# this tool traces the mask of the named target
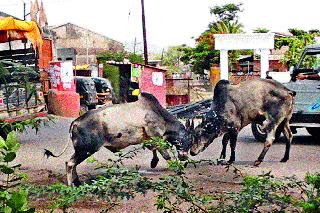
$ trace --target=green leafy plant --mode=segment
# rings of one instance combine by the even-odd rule
[[[124,60],[125,56],[125,52],[120,52],[108,51],[104,51],[106,52],[102,52],[97,55],[97,60],[101,63],[105,63],[107,61],[111,61],[122,62]]]
[[[308,173],[305,178],[305,183],[304,185],[298,184],[296,185],[299,185],[301,189],[301,193],[305,195],[299,203],[299,204],[303,209],[306,212],[319,212],[320,210],[320,173],[310,174]]]
[[[25,186],[30,192],[31,197],[46,197],[50,199],[48,207],[53,210],[59,208],[66,212],[77,201],[85,199],[90,199],[94,200],[99,199],[107,200],[109,209],[117,205],[120,200],[125,199],[133,199],[137,193],[145,194],[152,184],[148,178],[144,177],[136,170],[131,170],[121,167],[110,167],[110,163],[100,163],[97,168],[102,169],[104,164],[104,175],[102,175],[93,180],[78,187],[71,187],[60,183],[49,186]],[[91,162],[97,162],[96,160],[90,159]]]
[[[134,53],[129,53],[128,58],[131,63],[138,63],[143,64],[144,62],[144,60],[142,56]]]
[[[142,146],[143,149],[145,149],[149,147],[153,147],[158,150],[160,151],[169,150],[172,152],[173,152],[173,146],[162,138],[160,137],[151,137],[150,139],[145,141]]]
[[[0,212],[34,212],[34,209],[28,208],[27,195],[27,191],[20,189],[16,188],[21,184],[21,180],[26,178],[26,175],[18,172],[21,165],[19,164],[15,165],[11,165],[12,161],[16,158],[16,154],[20,147],[19,143],[14,132],[10,132],[5,140],[0,136],[0,170],[5,179],[4,183],[0,187]]]

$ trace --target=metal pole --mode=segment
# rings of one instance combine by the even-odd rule
[[[89,64],[89,58],[88,57],[89,53],[88,40],[88,30],[86,33],[86,64]]]
[[[136,38],[135,36],[134,43],[134,48],[133,53],[136,54]]]
[[[27,3],[23,2],[23,8],[24,6],[23,14],[23,18],[24,16],[23,20],[26,20],[26,4]]]
[[[164,48],[162,49],[161,58],[161,63],[160,63],[162,67],[163,63],[164,53]]]
[[[144,59],[145,65],[148,65],[148,58],[147,43],[146,33],[145,20],[144,4],[144,0],[141,0],[142,14],[142,21],[143,33],[144,49]]]

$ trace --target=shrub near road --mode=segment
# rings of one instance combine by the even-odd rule
[[[40,199],[42,204],[44,197],[47,202],[47,208],[55,209],[59,208],[66,212],[72,208],[77,210],[79,202],[84,203],[100,202],[102,205],[98,208],[102,211],[117,211],[117,206],[132,199],[136,202],[135,198],[139,193],[143,196],[147,194],[154,196],[154,201],[153,205],[159,210],[165,212],[271,212],[284,212],[288,211],[305,212],[319,212],[320,200],[320,174],[307,174],[305,181],[299,181],[293,177],[280,179],[273,176],[269,173],[257,176],[244,176],[235,166],[229,166],[228,169],[233,169],[236,175],[243,176],[242,189],[237,192],[216,192],[214,193],[202,192],[192,184],[191,180],[187,176],[185,170],[188,164],[199,166],[199,162],[189,160],[187,161],[180,161],[175,158],[168,163],[171,173],[155,178],[144,176],[139,173],[138,169],[132,170],[123,167],[122,162],[125,159],[130,159],[135,157],[141,148],[125,153],[120,153],[117,160],[110,160],[105,163],[99,162],[92,158],[88,159],[92,162],[96,164],[99,169],[104,169],[104,174],[79,187],[69,187],[59,183],[49,186],[38,186],[36,185],[24,187],[29,189],[32,201],[36,201]],[[165,145],[165,142],[158,139],[154,139],[146,142],[146,145],[157,143],[158,148],[162,147],[168,149],[171,145]]]
[[[28,208],[27,197],[27,191],[17,188],[21,184],[21,180],[27,177],[23,174],[18,172],[21,165],[11,165],[11,162],[16,158],[16,154],[20,147],[19,143],[14,132],[10,132],[5,140],[0,136],[0,165],[1,175],[4,179],[1,181],[0,192],[0,211],[3,212],[34,212],[34,209]]]

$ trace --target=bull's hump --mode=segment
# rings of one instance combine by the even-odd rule
[[[99,116],[98,117],[108,124],[122,124],[127,125],[132,124],[135,126],[141,126],[138,124],[143,124],[146,113],[146,111],[140,108],[136,107],[132,107],[129,105],[121,105],[121,106],[114,108],[107,109],[103,111],[101,111]]]

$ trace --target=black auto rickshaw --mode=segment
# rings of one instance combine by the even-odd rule
[[[76,92],[80,94],[80,114],[82,114],[89,110],[94,109],[98,103],[97,94],[94,81],[89,77],[76,76]]]
[[[97,93],[98,103],[101,105],[115,103],[117,103],[114,91],[110,81],[108,79],[99,77],[92,77],[93,82],[94,81]]]

